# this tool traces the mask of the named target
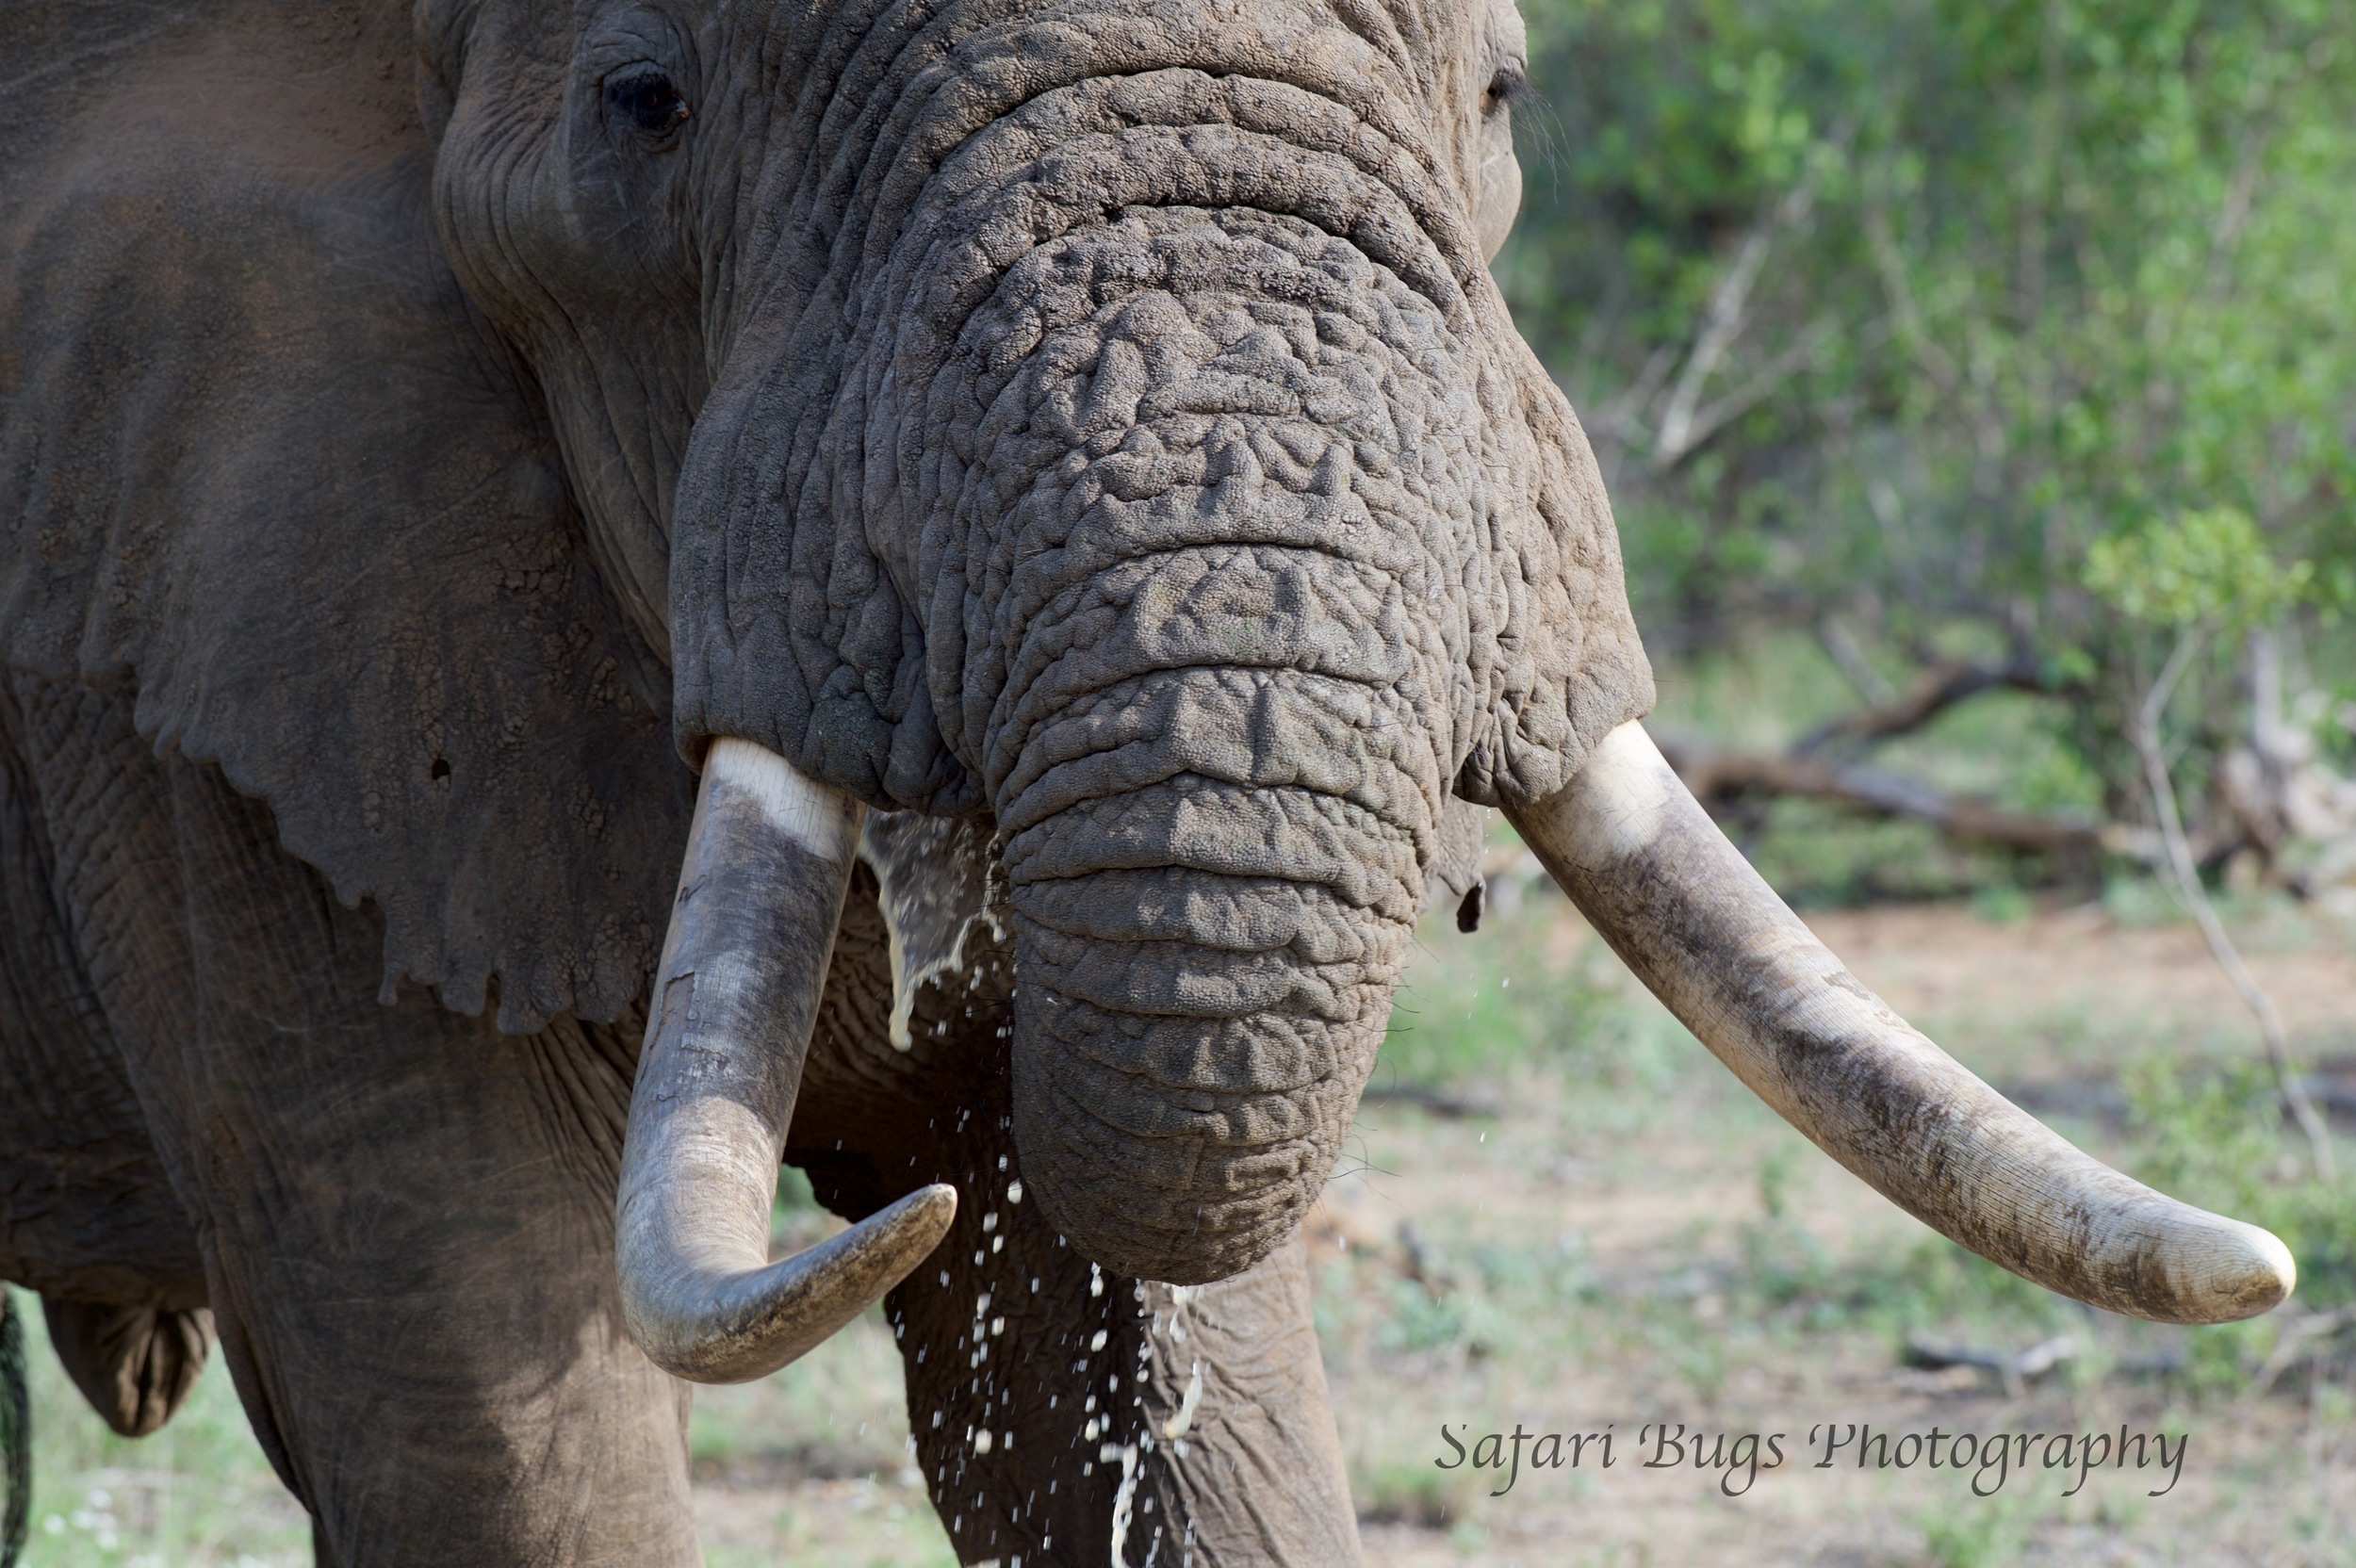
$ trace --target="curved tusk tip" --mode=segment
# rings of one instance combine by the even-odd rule
[[[2159,1310],[2141,1313],[2157,1320],[2195,1325],[2233,1322],[2256,1316],[2279,1307],[2296,1289],[2298,1271],[2294,1255],[2279,1237],[2262,1228],[2218,1217],[2211,1217],[2219,1226],[2194,1264],[2192,1288],[2177,1293]]]
[[[2279,1306],[2291,1296],[2297,1285],[2298,1270],[2295,1257],[2282,1240],[2267,1230],[2244,1224],[2242,1228],[2249,1254],[2231,1291],[2238,1309],[2223,1321],[2257,1315]]]
[[[705,1383],[737,1383],[766,1376],[808,1352],[858,1316],[920,1266],[947,1234],[957,1210],[957,1191],[946,1184],[933,1184],[910,1193],[849,1229],[798,1254],[758,1269],[684,1268],[676,1278],[652,1289],[637,1288],[627,1270],[623,1278],[625,1323],[632,1336],[655,1364],[678,1377]]]
[[[954,1222],[958,1204],[957,1188],[947,1183],[934,1183],[904,1197],[877,1217],[892,1225],[894,1234],[910,1251],[908,1266],[911,1269],[943,1239]]]

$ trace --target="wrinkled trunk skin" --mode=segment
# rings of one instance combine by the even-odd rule
[[[1600,734],[1650,704],[1606,507],[1574,420],[1516,338],[1484,270],[1463,183],[1431,154],[1430,126],[1452,114],[1410,49],[1317,7],[1214,13],[1184,2],[1140,9],[992,23],[988,8],[949,6],[905,38],[855,13],[789,67],[827,155],[772,169],[749,188],[793,236],[774,271],[728,290],[728,353],[683,469],[671,578],[681,737],[743,735],[878,807],[995,817],[1014,953],[1014,1128],[1024,1169],[1072,1244],[1113,1272],[1183,1284],[1234,1277],[1280,1245],[1318,1193],[1373,1063],[1450,791],[1484,804],[1550,794]]]
[[[1007,653],[984,753],[1005,848],[1017,961],[1015,1130],[1044,1202],[1083,1250],[1120,1272],[1187,1284],[1237,1273],[1283,1241],[1324,1181],[1384,1029],[1452,764],[1451,686],[1462,680],[1463,596],[1435,543],[1451,537],[1478,490],[1461,418],[1430,368],[1449,363],[1434,312],[1354,248],[1293,219],[1160,209],[1046,247],[1015,270],[997,308],[1059,321],[995,402],[1024,468],[990,640]]]

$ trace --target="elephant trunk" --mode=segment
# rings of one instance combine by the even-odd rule
[[[921,1189],[840,1235],[774,1266],[768,1260],[769,1225],[782,1152],[850,870],[860,809],[847,795],[807,779],[781,758],[747,742],[721,739],[709,751],[630,1108],[617,1202],[616,1257],[626,1326],[653,1361],[681,1378],[720,1383],[763,1377],[822,1342],[906,1276],[938,1244],[955,1216],[956,1191],[941,1184]]]
[[[976,726],[1003,840],[1017,965],[1013,1054],[1017,1135],[1027,1176],[1074,1247],[1119,1273],[1188,1284],[1236,1274],[1284,1239],[1322,1185],[1377,1050],[1412,927],[1459,736],[1472,727],[1464,655],[1465,595],[1447,543],[1480,504],[1464,407],[1450,402],[1448,341],[1431,307],[1346,239],[1265,211],[1157,209],[1067,238],[1014,268],[997,304],[1056,322],[997,400],[994,449],[1023,464],[992,488],[1021,497],[1004,529],[1003,584],[973,658],[1004,662],[992,707]]]
[[[1630,967],[1754,1092],[1825,1152],[1902,1207],[1962,1245],[2048,1288],[2113,1312],[2176,1323],[2214,1323],[2256,1315],[2282,1302],[2294,1287],[2296,1265],[2282,1242],[2266,1231],[2174,1201],[2086,1157],[1954,1061],[1858,983],[1773,892],[1711,823],[1635,722],[1609,735],[1567,790],[1509,815],[1552,874]]]
[[[1086,1255],[1122,1274],[1192,1284],[1236,1274],[1284,1240],[1322,1184],[1378,1048],[1415,911],[1418,834],[1361,796],[1392,767],[1356,748],[1342,709],[1358,694],[1319,690],[1315,678],[1244,671],[1165,671],[1083,702],[1042,727],[1039,749],[1079,752],[1020,796],[1006,848],[1018,975],[1013,1052],[1017,1139],[1046,1209]],[[1099,752],[1112,728],[1134,738]]]

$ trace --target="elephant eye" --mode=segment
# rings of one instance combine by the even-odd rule
[[[1483,113],[1491,115],[1530,94],[1530,90],[1527,74],[1519,65],[1509,65],[1499,69],[1491,80],[1484,93],[1482,106]]]
[[[611,80],[606,90],[612,109],[649,137],[667,137],[688,120],[692,110],[668,75],[658,69],[647,68],[632,72]]]

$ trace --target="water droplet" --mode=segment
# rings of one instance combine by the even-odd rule
[[[1100,1329],[1093,1335],[1089,1343],[1090,1351],[1101,1351],[1106,1344],[1108,1339],[1107,1331]]]
[[[991,1452],[994,1443],[993,1433],[986,1428],[973,1433],[973,1446],[977,1455],[986,1455]]]
[[[1006,1190],[1006,1200],[1011,1204],[1018,1204],[1022,1201],[1023,1190],[1023,1184],[1019,1178],[1010,1182]]]
[[[998,1224],[999,1217],[995,1210],[986,1214],[983,1218],[981,1228],[985,1233],[994,1232]]]

